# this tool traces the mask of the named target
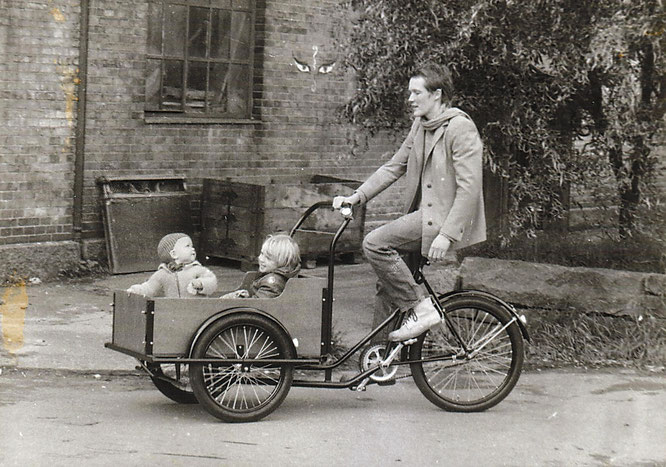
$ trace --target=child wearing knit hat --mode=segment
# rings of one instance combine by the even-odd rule
[[[259,267],[259,274],[247,290],[241,289],[225,294],[221,298],[273,298],[280,295],[284,289],[288,279],[297,276],[300,270],[301,259],[298,245],[290,235],[284,234],[274,234],[267,237],[264,242],[258,259]]]
[[[157,248],[158,257],[161,263],[156,272],[144,283],[132,285],[127,291],[151,297],[185,298],[212,294],[217,289],[217,279],[213,272],[196,261],[196,253],[190,237],[183,233],[172,233],[163,237],[160,241]]]

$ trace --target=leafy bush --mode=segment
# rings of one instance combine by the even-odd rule
[[[456,104],[472,115],[486,143],[485,164],[509,180],[509,237],[523,230],[532,235],[541,220],[561,217],[567,207],[563,195],[569,186],[598,187],[601,173],[610,174],[615,196],[611,197],[620,207],[618,225],[621,236],[632,235],[639,206],[656,204],[650,190],[657,161],[651,147],[664,115],[666,78],[661,42],[664,27],[658,0],[546,0],[522,2],[511,0],[353,0],[355,27],[350,31],[345,65],[354,69],[358,80],[357,92],[342,111],[347,119],[374,131],[404,127],[408,120],[405,102],[406,83],[422,61],[433,60],[448,64],[453,69],[459,94]]]

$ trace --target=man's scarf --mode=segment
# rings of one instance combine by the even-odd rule
[[[432,119],[428,120],[421,119],[421,124],[425,130],[430,131],[434,131],[450,120],[451,114],[449,113],[447,114],[448,107],[443,109],[438,116]]]

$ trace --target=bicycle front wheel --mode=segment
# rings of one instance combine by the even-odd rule
[[[517,322],[510,322],[515,317],[496,302],[480,297],[453,297],[443,304],[450,326],[444,321],[419,337],[416,343],[410,346],[410,360],[432,359],[432,361],[411,363],[412,375],[417,386],[426,398],[436,405],[448,411],[465,412],[479,412],[494,406],[504,399],[514,387],[521,373],[524,356],[524,342]],[[465,354],[460,341],[464,342],[467,349]],[[453,330],[458,333],[459,341]]]
[[[282,402],[290,389],[293,379],[293,366],[279,363],[271,363],[271,359],[295,359],[288,335],[273,322],[264,316],[250,313],[239,313],[219,319],[203,332],[193,349],[193,357],[199,359],[207,358],[219,360],[215,363],[199,364],[190,364],[190,378],[193,390],[202,406],[210,413],[223,421],[232,422],[247,422],[259,420],[274,411]],[[266,363],[224,363],[227,359],[241,360],[245,359],[258,360],[266,360]]]

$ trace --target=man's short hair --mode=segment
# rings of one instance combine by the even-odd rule
[[[446,103],[450,103],[453,99],[455,91],[451,72],[446,65],[442,65],[432,62],[427,62],[418,67],[412,77],[422,77],[425,81],[425,88],[430,92],[440,89],[442,93],[442,102]]]

